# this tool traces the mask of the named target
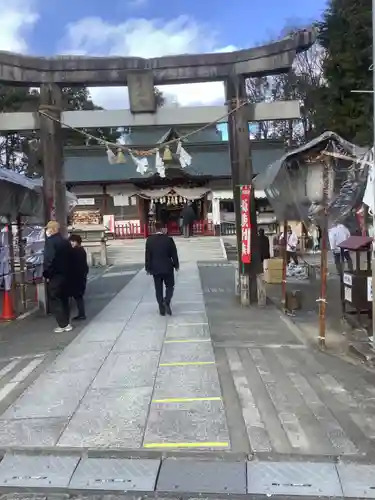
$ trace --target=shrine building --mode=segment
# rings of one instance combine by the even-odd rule
[[[96,224],[103,223],[118,237],[140,237],[151,232],[153,223],[158,219],[167,225],[169,233],[175,235],[180,233],[180,214],[185,202],[191,201],[196,214],[195,232],[203,234],[225,233],[227,227],[234,229],[234,214],[230,159],[228,142],[222,138],[222,132],[214,125],[186,139],[182,139],[197,127],[184,126],[171,128],[154,126],[134,129],[126,136],[126,144],[135,150],[146,150],[174,139],[182,138],[180,143],[190,158],[190,164],[182,166],[178,152],[178,142],[172,144],[167,152],[161,146],[160,155],[164,162],[164,172],[161,176],[155,165],[155,155],[149,157],[147,170],[142,174],[130,156],[126,154],[126,163],[111,163],[104,148],[100,146],[68,147],[64,152],[64,166],[67,188],[78,196],[78,205],[75,210],[74,219],[75,224]],[[253,170],[255,176],[284,154],[284,146],[281,141],[269,140],[251,141]],[[275,232],[276,219],[264,193],[255,191],[258,216],[258,225],[270,233]]]

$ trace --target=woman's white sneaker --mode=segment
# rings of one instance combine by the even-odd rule
[[[73,330],[73,329],[72,325],[68,324],[64,329],[65,332],[69,332]]]

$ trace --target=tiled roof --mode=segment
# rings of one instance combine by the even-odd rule
[[[155,175],[154,157],[149,158],[149,172],[144,177],[136,171],[136,166],[129,157],[126,164],[109,164],[106,153],[103,149],[91,148],[78,148],[65,152],[65,158],[64,165],[66,183],[93,182],[119,182],[140,179]],[[192,165],[183,171],[192,176],[230,177],[231,173],[229,152],[227,142],[216,145],[209,145],[205,144],[185,146],[192,159]],[[267,144],[254,141],[252,155],[254,174],[258,173],[283,155],[284,151],[283,146],[279,143],[272,142]]]

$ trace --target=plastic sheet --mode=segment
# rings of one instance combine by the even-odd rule
[[[42,197],[40,189],[29,179],[21,174],[0,167],[0,214],[15,218],[19,212],[23,215],[35,215],[40,209],[42,202]]]
[[[274,210],[279,221],[288,220],[301,221],[307,224],[313,222],[322,226],[324,218],[324,210],[326,209],[329,223],[340,222],[347,222],[349,218],[353,219],[353,212],[361,205],[366,185],[369,165],[364,162],[354,162],[339,157],[358,158],[364,151],[332,132],[327,132],[297,149],[289,152],[268,167],[265,172],[258,175],[255,180],[255,189],[264,190],[270,203]],[[327,202],[325,208],[323,201],[323,178],[324,164],[323,157],[327,163]],[[327,156],[325,152],[331,154],[339,156]]]

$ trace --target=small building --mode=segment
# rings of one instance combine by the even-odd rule
[[[215,125],[188,137],[196,128],[183,126],[171,128],[153,126],[131,131],[126,138],[126,143],[135,150],[147,150],[171,140],[180,140],[183,147],[191,158],[190,165],[182,169],[177,152],[177,141],[170,146],[170,160],[165,162],[165,177],[161,177],[155,167],[155,155],[149,157],[149,165],[147,171],[142,175],[129,155],[126,155],[127,163],[111,164],[103,146],[66,148],[64,166],[67,186],[78,198],[76,217],[93,221],[102,216],[104,223],[111,226],[111,231],[115,232],[115,226],[127,227],[127,234],[131,231],[144,234],[154,219],[162,219],[167,224],[170,234],[179,234],[179,221],[181,209],[188,199],[192,202],[196,213],[197,227],[207,228],[207,224],[218,226],[222,223],[234,221],[234,215],[230,160],[228,142],[222,139],[222,134]],[[281,141],[263,140],[252,142],[252,156],[254,175],[258,174],[283,155],[284,147]],[[263,192],[255,192],[260,214],[269,213],[271,209]],[[272,223],[274,218],[273,213],[264,218]],[[163,158],[163,147],[160,154]]]

